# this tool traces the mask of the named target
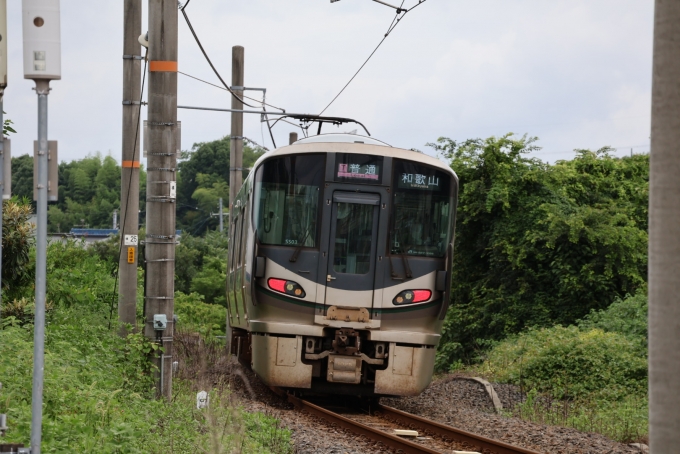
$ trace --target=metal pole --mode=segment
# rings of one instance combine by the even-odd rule
[[[289,144],[291,145],[298,140],[298,135],[296,132],[292,132],[290,133],[289,134]]]
[[[655,4],[650,166],[648,293],[649,297],[649,393],[650,453],[675,453],[680,445],[680,327],[680,219],[680,180],[676,177],[680,172],[680,1],[656,0]]]
[[[119,288],[118,317],[121,324],[119,334],[123,336],[127,334],[124,325],[129,324],[136,328],[137,269],[138,257],[138,246],[136,241],[125,241],[126,237],[134,240],[138,234],[140,142],[139,117],[139,106],[141,83],[141,47],[138,41],[142,27],[142,0],[124,0],[123,83],[123,99],[121,196],[120,206],[121,210],[120,234],[122,251],[119,255]],[[132,264],[128,259],[128,248],[134,248]]]
[[[37,190],[37,217],[36,252],[34,347],[32,398],[31,454],[40,454],[41,440],[44,365],[45,308],[46,292],[46,259],[47,237],[47,207],[48,195],[47,191],[48,179],[48,106],[49,80],[36,80],[36,90],[38,97],[38,181],[34,182]]]
[[[231,112],[231,119],[230,165],[230,193],[229,206],[231,211],[236,196],[242,184],[242,166],[243,144],[243,113]],[[244,82],[244,46],[233,46],[232,51],[232,89],[240,99],[242,99]],[[232,109],[243,110],[243,102],[232,96]]]
[[[223,199],[221,198],[219,198],[219,231],[222,232],[223,232],[224,229],[223,224]]]
[[[172,360],[164,361],[172,357],[174,322],[174,290],[176,209],[177,117],[177,76],[178,12],[176,0],[149,0],[149,69],[148,128],[149,140],[147,178],[147,231],[145,243],[147,272],[145,335],[150,339],[157,338],[153,323],[154,314],[166,314],[167,326],[161,337],[163,349],[155,359],[155,363],[163,377],[162,384],[158,376],[159,394],[170,400],[172,393]]]

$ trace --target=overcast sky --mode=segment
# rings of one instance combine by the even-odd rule
[[[355,118],[365,124],[373,136],[398,147],[428,150],[424,145],[442,136],[462,140],[514,132],[539,137],[537,157],[550,161],[573,158],[575,148],[619,147],[618,154],[649,151],[653,0],[575,0],[563,1],[527,0],[428,0],[406,15],[359,75],[325,114]],[[394,10],[369,0],[343,0],[332,4],[327,0],[192,0],[186,10],[204,46],[223,77],[230,83],[232,45],[245,46],[245,86],[267,88],[267,101],[292,112],[317,114],[327,105],[377,45],[395,15]],[[49,103],[49,139],[59,140],[60,160],[74,160],[98,151],[120,160],[121,130],[123,1],[117,0],[61,0],[62,80],[53,82]],[[12,136],[13,156],[32,152],[32,142],[37,136],[37,102],[32,81],[22,79],[21,1],[8,1],[9,85],[4,96],[4,109],[18,133]],[[229,114],[180,110],[177,118],[182,121],[182,149],[190,149],[194,143],[214,140],[229,134]],[[179,75],[178,104],[230,108],[228,93]],[[180,15],[179,30],[179,70],[218,84]],[[245,136],[272,149],[272,144],[257,115],[245,117]],[[293,126],[279,123],[274,130],[277,146],[285,145]],[[418,0],[405,0],[404,6],[413,6]],[[339,130],[348,131],[356,127],[345,125]]]

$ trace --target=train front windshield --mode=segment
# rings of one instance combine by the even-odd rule
[[[259,240],[262,244],[312,247],[316,247],[320,198],[320,189],[323,185],[325,162],[325,154],[305,154],[285,156],[266,161],[258,170],[256,177],[256,209],[255,216]]]
[[[451,193],[451,177],[446,173],[431,167],[413,162],[394,159],[393,181],[394,201],[390,233],[390,249],[392,254],[403,254],[428,257],[443,257],[451,238],[451,217],[453,209],[453,201]]]

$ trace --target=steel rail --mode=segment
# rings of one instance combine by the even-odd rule
[[[393,420],[409,427],[415,427],[425,431],[433,433],[439,436],[457,441],[464,442],[475,446],[480,450],[487,449],[499,454],[541,454],[536,451],[512,445],[459,429],[430,420],[386,406],[378,405],[376,411],[381,412],[389,419]]]
[[[420,445],[415,443],[376,429],[342,416],[338,414],[288,394],[287,399],[291,403],[297,408],[305,411],[357,434],[365,436],[372,440],[381,442],[387,446],[405,454],[442,454],[441,452]]]

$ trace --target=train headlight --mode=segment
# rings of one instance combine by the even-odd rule
[[[300,298],[304,298],[306,294],[303,288],[296,282],[287,280],[274,278],[270,278],[268,281],[268,285],[272,290],[292,296]]]
[[[398,305],[417,303],[426,301],[430,299],[432,295],[432,291],[425,289],[418,290],[405,290],[399,293],[393,300],[393,304]]]

